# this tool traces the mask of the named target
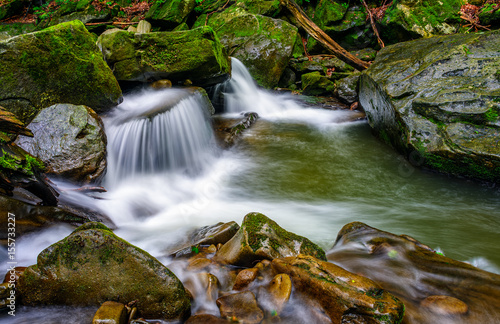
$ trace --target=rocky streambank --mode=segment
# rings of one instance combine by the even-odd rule
[[[95,308],[93,323],[147,323],[154,319],[173,320],[189,323],[301,323],[308,320],[317,323],[445,323],[475,323],[500,319],[497,306],[500,301],[500,276],[448,258],[409,236],[391,234],[357,222],[348,224],[338,233],[335,244],[326,252],[306,238],[287,231],[262,213],[248,213],[239,226],[234,222],[203,227],[195,230],[161,257],[165,265],[144,251],[114,235],[110,229],[100,223],[90,222],[76,229],[67,237],[41,252],[35,265],[18,269],[16,284],[16,302],[25,305],[54,305],[90,306]],[[5,291],[7,282],[0,286]]]

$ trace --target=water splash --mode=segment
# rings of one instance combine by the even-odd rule
[[[146,90],[130,97],[126,97],[124,101],[105,122],[108,138],[108,173],[106,179],[106,186],[111,187],[128,178],[170,171],[192,175],[198,174],[209,161],[215,157],[214,135],[208,117],[207,102],[200,93],[187,90],[173,89],[167,89],[160,91]]]

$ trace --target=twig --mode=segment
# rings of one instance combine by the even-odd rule
[[[385,45],[380,36],[376,27],[375,22],[372,15],[371,11],[365,1],[366,0],[361,0],[366,10],[369,17],[372,28],[377,38],[377,40],[382,49],[383,48],[385,47]]]

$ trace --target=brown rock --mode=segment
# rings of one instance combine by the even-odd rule
[[[286,274],[277,274],[273,279],[269,285],[268,290],[267,288],[269,298],[268,300],[269,304],[268,307],[272,307],[272,311],[275,311],[277,315],[280,315],[284,307],[290,298],[292,290],[292,282],[290,276]]]
[[[236,278],[235,285],[234,283],[233,290],[242,290],[248,287],[248,285],[254,281],[257,277],[259,270],[256,268],[251,268],[249,269],[245,269],[239,272]]]
[[[219,298],[217,301],[221,315],[221,317],[230,319],[232,321],[238,321],[247,324],[260,323],[264,318],[264,313],[258,306],[255,296],[252,292],[247,291],[229,295]]]
[[[93,317],[92,324],[127,324],[127,312],[124,304],[112,301],[105,301],[97,311]]]
[[[300,255],[299,256],[276,259],[272,261],[273,270],[278,273],[285,273],[291,276],[294,287],[300,292],[317,301],[324,309],[333,323],[341,323],[344,316],[348,317],[352,314],[359,314],[363,321],[376,321],[383,316],[386,323],[400,323],[404,314],[404,305],[395,297],[382,289],[374,282],[369,279],[349,272],[331,263],[318,260],[312,256]]]
[[[159,80],[152,83],[151,86],[152,88],[157,89],[163,89],[170,88],[172,87],[172,83],[170,80],[164,79],[163,80]]]
[[[466,314],[468,310],[468,306],[462,301],[456,298],[448,296],[430,296],[423,300],[420,305],[424,308],[428,309],[435,313],[442,315],[461,315]]]
[[[190,317],[186,322],[186,324],[226,324],[231,322],[216,316],[208,314],[201,314],[199,315],[195,315]]]
[[[212,261],[206,258],[195,258],[190,260],[188,267],[187,266],[188,271],[199,271],[203,270],[212,264]]]

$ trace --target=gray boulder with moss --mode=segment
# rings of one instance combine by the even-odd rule
[[[179,320],[187,318],[190,313],[190,300],[182,283],[171,271],[146,252],[132,245],[115,235],[105,226],[100,223],[90,222],[79,227],[69,236],[47,248],[38,255],[37,264],[27,268],[20,278],[17,287],[17,292],[25,305],[89,305],[98,306],[109,299],[126,304],[137,299],[137,307],[145,318],[159,318],[167,320]]]
[[[85,104],[98,112],[102,112],[120,103],[122,99],[121,90],[111,71],[104,61],[91,35],[79,20],[65,23],[37,32],[17,36],[0,42],[0,101],[0,105],[12,112],[24,123],[29,123],[36,115],[40,109],[59,103]]]
[[[267,88],[272,88],[276,86],[292,54],[297,35],[297,28],[285,21],[251,13],[245,9],[245,5],[240,5],[232,6],[221,12],[217,12],[209,16],[208,23],[216,32],[230,55],[242,61],[258,84]],[[201,15],[194,25],[196,26],[205,24],[206,15]]]
[[[173,28],[181,24],[186,22],[187,18],[194,8],[196,4],[196,0],[173,0],[169,1],[154,1],[154,2],[149,10],[146,15],[145,18],[155,24],[158,25],[169,28]]]
[[[406,156],[415,164],[449,174],[496,182],[500,180],[500,120],[499,116],[500,86],[500,30],[486,33],[462,34],[424,39],[398,44],[384,48],[378,53],[376,61],[360,77],[360,103],[365,110],[370,124],[377,136]]]
[[[262,214],[253,212],[246,215],[238,232],[226,243],[221,248],[214,257],[216,261],[228,264],[251,267],[254,261],[266,259],[272,260],[276,258],[295,256],[301,254],[310,255],[322,260],[326,260],[325,253],[321,248],[306,238],[287,231],[279,226],[277,223]]]
[[[34,137],[19,136],[16,143],[28,152],[43,161],[46,167],[46,172],[80,183],[87,183],[98,182],[104,174],[106,169],[106,146],[107,142],[103,124],[100,118],[91,108],[82,105],[58,104],[43,109],[27,127],[34,133]]]
[[[117,79],[123,81],[136,81],[145,82],[163,79],[168,79],[174,82],[180,82],[190,79],[194,85],[207,86],[225,81],[230,76],[230,62],[215,32],[210,27],[206,26],[191,30],[171,32],[155,32],[144,34],[140,34],[117,29],[110,30],[104,33],[99,37],[97,42],[101,49],[106,60],[112,69]]]

